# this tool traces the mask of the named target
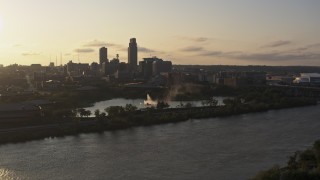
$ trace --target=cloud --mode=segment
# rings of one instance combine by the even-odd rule
[[[219,51],[207,51],[200,54],[202,56],[219,56],[223,55],[223,52]]]
[[[103,41],[95,40],[88,42],[83,45],[85,47],[102,47],[107,45],[107,43]]]
[[[268,44],[262,47],[267,48],[273,48],[283,46],[285,46],[293,43],[291,41],[283,40],[278,40],[280,41],[275,41]]]
[[[209,41],[210,39],[206,37],[192,37],[178,36],[179,39],[186,40],[198,43],[201,43]]]
[[[199,38],[192,38],[191,40],[198,42],[204,42],[209,40],[209,38],[201,37],[197,37]]]
[[[292,52],[301,51],[305,51],[309,49],[310,48],[304,47],[300,47],[302,48],[297,48],[291,51],[294,51]]]
[[[202,47],[194,46],[191,46],[187,47],[180,49],[181,51],[186,52],[197,52],[202,51],[205,49]]]
[[[315,43],[317,44],[312,44],[305,47],[307,48],[316,48],[320,47],[320,43]]]
[[[12,45],[12,47],[17,48],[22,47],[22,44],[16,44]]]
[[[317,44],[312,44],[301,47],[294,49],[290,50],[290,52],[299,52],[311,50],[313,49],[313,50],[320,47],[320,43],[315,43]]]
[[[299,61],[314,60],[319,60],[320,62],[320,53],[304,52],[306,53],[300,52],[269,52],[253,53],[239,52],[235,51],[231,52],[217,51],[203,51],[198,54],[199,56],[216,57],[222,57],[236,59],[246,60],[263,61],[294,61],[301,60]]]
[[[128,51],[128,48],[127,47],[123,47],[118,49],[120,51]]]
[[[95,50],[91,48],[78,48],[80,49],[75,49],[74,52],[79,53],[90,53],[95,52]]]
[[[305,60],[319,60],[320,62],[320,54],[318,53],[286,53],[277,52],[273,52],[269,53],[261,53],[245,54],[241,54],[233,57],[238,59],[253,60],[274,61],[286,61]]]
[[[29,52],[25,52],[20,55],[25,56],[37,56],[41,55],[41,53]]]
[[[138,47],[138,51],[144,53],[153,53],[158,51],[151,49],[144,47]]]
[[[121,49],[125,47],[125,46],[118,44],[112,43],[108,43],[104,41],[97,40],[93,40],[93,41],[86,42],[83,46],[84,47],[108,47],[106,48],[112,47],[121,48]]]

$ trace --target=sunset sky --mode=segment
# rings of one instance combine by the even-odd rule
[[[109,49],[109,60],[119,54],[122,61],[127,61],[127,49],[130,38],[136,37],[139,48],[139,60],[145,57],[154,56],[173,61],[174,64],[239,65],[313,65],[320,66],[320,0],[314,0],[9,0],[8,0],[0,0],[0,64],[7,65],[16,63],[26,65],[37,63],[48,65],[50,61],[55,62],[57,57],[59,66],[61,54],[64,63],[70,60],[78,63],[78,54],[80,62],[85,63],[98,62],[98,51],[100,47],[105,46]]]

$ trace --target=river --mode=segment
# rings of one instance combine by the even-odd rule
[[[105,108],[112,106],[126,106],[126,104],[131,104],[135,106],[139,109],[149,107],[144,104],[145,99],[130,99],[116,98],[118,99],[114,99],[97,102],[92,105],[94,106],[84,108],[84,109],[89,110],[90,110],[92,114],[91,113],[92,118],[94,115],[94,111],[98,109],[100,112],[104,112],[105,110]],[[171,109],[172,108],[181,107],[181,105],[185,105],[189,102],[192,106],[197,107],[203,106],[203,101],[170,101],[166,103],[168,103]],[[224,105],[223,100],[229,97],[212,97],[218,101],[218,105]],[[148,102],[151,104],[153,104],[153,102]],[[151,101],[153,100],[148,100]]]
[[[109,179],[113,180],[132,179],[149,179],[153,180],[173,179],[192,180],[196,179],[237,180],[247,179],[253,176],[259,171],[271,167],[275,164],[285,165],[288,156],[292,155],[296,150],[303,150],[311,146],[314,141],[320,138],[320,106],[307,107],[281,110],[276,110],[260,113],[256,113],[220,118],[215,118],[203,120],[191,120],[181,123],[160,125],[148,127],[139,127],[118,131],[99,134],[85,134],[60,138],[46,139],[38,141],[0,146],[0,179],[76,179]]]

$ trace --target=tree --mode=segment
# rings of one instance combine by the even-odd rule
[[[138,108],[135,106],[131,104],[126,104],[125,108],[124,108],[126,112],[133,112],[137,110]]]
[[[90,110],[85,110],[84,115],[86,117],[88,117],[92,114]]]
[[[185,108],[189,108],[193,107],[193,104],[189,102],[184,105]]]
[[[212,98],[201,102],[203,106],[207,106],[214,107],[218,105],[218,100],[216,100],[216,99],[212,97]]]
[[[78,112],[81,118],[86,115],[86,110],[82,108],[81,108],[77,110],[77,114]]]
[[[299,160],[298,162],[300,166],[303,170],[311,170],[317,167],[317,161],[316,156],[313,151],[308,149],[309,150],[306,150],[299,155]]]
[[[175,107],[179,108],[183,108],[185,106],[181,101],[180,104]]]
[[[159,101],[157,104],[157,109],[162,109],[170,107],[169,104],[163,101]]]
[[[124,115],[125,111],[125,109],[121,106],[109,106],[111,107],[107,107],[105,110],[108,114],[108,116],[113,117],[121,115]]]
[[[104,112],[103,111],[100,115],[100,118],[105,118],[106,117],[106,113]]]
[[[98,118],[100,115],[100,110],[98,109],[97,108],[94,112],[95,117]]]

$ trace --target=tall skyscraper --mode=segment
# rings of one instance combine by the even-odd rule
[[[136,38],[131,38],[130,41],[128,49],[128,63],[130,71],[135,71],[137,68],[138,50],[136,40]]]
[[[105,47],[101,47],[103,48],[100,48],[99,54],[100,52],[99,56],[99,60],[101,66],[104,62],[108,62],[108,49]]]

